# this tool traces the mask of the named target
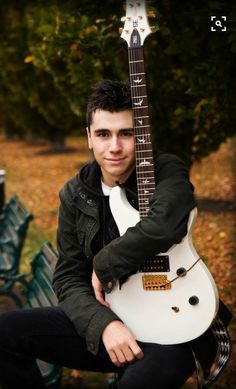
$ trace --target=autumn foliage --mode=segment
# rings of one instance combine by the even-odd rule
[[[31,2],[23,0],[0,1],[1,24],[0,29],[1,40],[0,55],[0,83],[1,87],[0,100],[1,107],[0,125],[8,137],[30,138],[34,140],[47,139],[56,144],[62,144],[69,135],[79,132],[84,125],[84,110],[90,87],[94,82],[102,78],[128,79],[127,45],[120,37],[118,30],[123,25],[120,19],[124,14],[123,1],[113,0],[105,3],[88,0],[51,1],[39,0]],[[155,143],[159,148],[177,153],[190,165],[193,161],[198,160],[219,146],[221,142],[235,133],[235,90],[236,86],[235,71],[236,35],[233,23],[236,16],[232,0],[225,2],[218,0],[190,1],[160,0],[151,2],[151,16],[156,15],[156,19],[150,19],[150,25],[159,26],[159,30],[146,39],[144,44],[151,116]],[[227,15],[227,32],[211,31],[211,15]]]

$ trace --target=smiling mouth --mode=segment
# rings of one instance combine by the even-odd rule
[[[113,159],[107,159],[107,161],[112,162],[120,162],[124,160],[125,158],[124,156],[123,158]]]

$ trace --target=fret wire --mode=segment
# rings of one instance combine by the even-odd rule
[[[150,179],[150,180],[154,177],[149,177],[146,179]],[[154,180],[153,183],[154,185]],[[146,178],[146,176],[144,177]]]
[[[150,128],[150,125],[149,124],[147,125],[134,126],[134,129],[141,129],[146,127]]]
[[[145,133],[145,131],[142,132],[138,129],[136,130],[140,132],[134,135],[134,137],[138,139],[138,143],[136,139],[136,142],[139,144],[143,144],[145,141],[145,144],[148,144],[148,141],[151,145],[150,137],[150,133]],[[140,140],[143,139],[142,141]],[[135,131],[135,128],[134,129]]]
[[[155,182],[150,180],[150,182],[145,184],[144,183],[140,183],[136,184],[140,187],[140,189],[148,187],[147,188],[148,189],[155,188]],[[152,187],[149,188],[149,186],[150,186]]]
[[[152,179],[148,180],[148,183],[141,182],[137,184],[137,185],[141,187],[145,187],[151,185],[155,187],[155,183],[154,180],[150,180]]]
[[[136,60],[132,61],[129,61],[129,63],[137,63],[144,62],[144,60]]]
[[[137,73],[130,73],[130,76],[142,74],[146,75],[145,74],[145,72],[139,72]]]
[[[149,171],[145,172],[145,178],[146,177],[146,173],[152,173],[152,170],[147,170]],[[137,171],[139,172],[136,173],[140,174],[144,173],[144,172]],[[137,167],[139,168],[138,165]]]
[[[149,155],[145,156],[145,155],[140,156],[136,156],[136,160],[143,160],[144,161],[152,159],[152,154],[151,156],[149,152]],[[148,161],[148,165],[150,165],[150,163],[152,162]],[[142,166],[144,166],[143,164]]]
[[[147,185],[152,185],[151,186],[151,188],[155,188],[155,182],[153,181],[148,184],[142,184],[141,183],[137,185],[141,187],[139,188],[142,189],[142,187],[147,187],[148,186],[148,190],[149,188],[150,187]]]
[[[144,130],[145,130],[143,134],[143,135],[148,136],[152,135],[151,134],[151,133],[146,131],[146,127]],[[136,134],[135,134],[135,136],[141,136]],[[134,128],[136,128],[135,126]],[[150,126],[149,127],[150,129]],[[141,126],[141,128],[142,128],[142,127]]]
[[[146,149],[142,150],[138,150],[138,152],[143,153],[148,152],[146,153],[151,152],[153,151],[151,149],[145,150]]]
[[[140,186],[139,190],[140,188],[140,191],[145,190],[151,190],[149,191],[154,190],[155,190],[154,182],[153,184],[152,182],[152,186],[147,186],[149,187],[145,186]]]

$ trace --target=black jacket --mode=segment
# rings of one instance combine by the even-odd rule
[[[59,213],[59,222],[57,240],[59,259],[55,271],[53,284],[61,307],[73,323],[79,335],[86,339],[88,349],[93,353],[97,352],[102,331],[109,322],[115,319],[119,319],[114,312],[99,303],[95,298],[91,282],[91,276],[93,268],[105,287],[129,273],[138,269],[142,263],[144,259],[160,252],[166,252],[174,243],[179,243],[187,231],[187,224],[189,212],[196,204],[193,193],[193,187],[189,180],[188,172],[184,164],[178,157],[168,154],[159,154],[156,160],[156,190],[150,201],[150,210],[147,217],[143,218],[136,226],[129,228],[123,236],[116,235],[114,226],[111,221],[109,232],[107,228],[107,220],[112,221],[112,216],[107,214],[107,208],[105,204],[105,197],[101,190],[101,174],[100,167],[94,162],[82,168],[81,172],[64,186],[60,193],[61,203]],[[137,198],[136,175],[134,171],[125,184],[127,197],[131,204],[137,208]]]
[[[100,338],[105,327],[110,321],[119,319],[116,314],[96,300],[91,283],[91,277],[93,268],[105,287],[140,267],[144,258],[166,251],[174,244],[179,243],[187,232],[187,224],[189,213],[196,203],[193,193],[193,187],[189,180],[188,172],[184,164],[178,157],[168,154],[159,154],[156,160],[156,190],[150,201],[150,210],[147,216],[120,237],[108,205],[107,199],[103,194],[101,188],[101,174],[100,167],[94,162],[85,166],[78,175],[65,184],[60,193],[59,226],[58,224],[57,243],[59,257],[54,276],[53,286],[58,297],[59,305],[64,311],[73,323],[79,335],[86,339],[88,350],[94,354],[98,352]],[[204,334],[189,343],[203,369],[204,377],[208,375],[217,351],[217,342],[210,327]],[[129,201],[134,207],[138,209],[136,177],[135,170],[125,184],[126,194]],[[220,307],[218,315],[226,327],[233,316],[220,300]]]

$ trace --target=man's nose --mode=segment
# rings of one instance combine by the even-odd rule
[[[120,140],[117,136],[113,136],[111,139],[110,147],[110,151],[113,152],[117,152],[121,150],[121,144]]]

